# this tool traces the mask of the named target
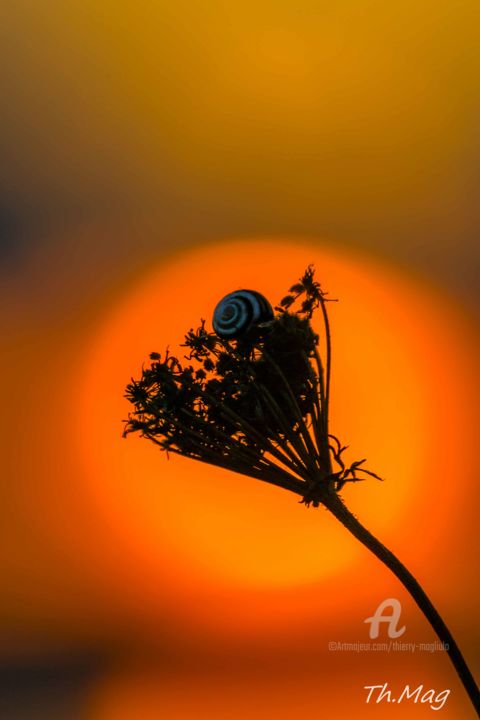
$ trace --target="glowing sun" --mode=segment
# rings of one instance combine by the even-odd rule
[[[453,310],[436,292],[378,261],[317,243],[299,240],[253,239],[203,246],[167,257],[136,283],[115,304],[99,326],[84,366],[79,391],[78,451],[96,499],[113,525],[146,555],[154,558],[179,584],[201,582],[217,587],[280,588],[311,584],[352,567],[362,549],[323,511],[306,510],[292,495],[252,479],[181,458],[168,459],[151,444],[139,438],[122,439],[123,422],[130,408],[123,396],[125,385],[139,370],[151,351],[163,352],[168,344],[177,353],[185,332],[205,318],[210,327],[214,305],[225,293],[244,287],[259,290],[275,305],[311,262],[323,289],[340,302],[329,304],[333,336],[333,362],[331,428],[351,450],[350,460],[367,457],[369,466],[388,480],[382,484],[372,479],[343,489],[349,506],[388,543],[397,546],[413,541],[404,528],[408,515],[426,510],[435,476],[468,463],[467,442],[458,419],[467,411],[460,379],[454,388],[449,380],[461,373],[459,339],[451,334]],[[438,542],[446,512],[454,522],[458,503],[452,485],[436,486],[436,524],[424,529],[422,544],[426,551]]]

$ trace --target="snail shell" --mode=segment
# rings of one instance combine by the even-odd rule
[[[234,339],[242,336],[255,326],[272,320],[274,316],[273,310],[267,299],[262,295],[255,291],[242,289],[228,294],[216,306],[213,317],[213,328],[220,337],[227,339]]]

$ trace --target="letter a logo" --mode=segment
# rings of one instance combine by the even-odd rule
[[[383,601],[377,608],[373,616],[364,620],[365,623],[369,623],[370,625],[369,635],[371,639],[376,639],[379,635],[379,627],[380,623],[388,623],[388,636],[391,638],[397,638],[405,632],[406,627],[404,626],[398,630],[397,626],[400,619],[401,609],[401,605],[398,599],[390,598]],[[383,612],[388,606],[392,609],[392,613],[388,615],[384,615]]]

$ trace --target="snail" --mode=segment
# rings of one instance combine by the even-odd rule
[[[235,339],[243,336],[254,327],[273,320],[274,315],[272,307],[266,298],[256,291],[242,289],[228,294],[217,304],[213,317],[213,327],[217,335],[225,339]]]

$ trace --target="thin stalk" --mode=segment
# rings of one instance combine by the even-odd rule
[[[214,433],[223,444],[225,448],[230,447],[233,452],[246,455],[253,459],[257,458],[256,453],[252,452],[249,448],[241,444],[238,440],[232,442],[233,438],[219,430],[213,425],[197,417],[192,413],[183,409],[182,410],[183,414],[200,423],[210,433]],[[299,464],[287,459],[292,456],[287,447],[281,446],[288,457],[278,460],[288,467],[293,473],[301,474],[302,468],[297,465]],[[203,437],[199,433],[198,437]],[[191,429],[185,428],[189,431]]]
[[[331,362],[332,358],[331,337],[330,326],[328,314],[326,307],[326,302],[323,297],[320,303],[324,323],[326,343],[326,357],[325,400],[325,411],[324,415],[327,421],[329,410],[330,387],[331,373]],[[328,435],[328,428],[326,428],[326,432]]]
[[[226,405],[222,405],[222,413],[236,422],[238,426],[245,434],[255,439],[262,445],[264,449],[274,457],[287,466],[289,465],[288,458],[285,457],[281,451],[272,444],[268,438],[263,435],[250,425],[247,421]],[[215,397],[208,393],[203,391],[203,396],[212,402],[212,404],[216,402]]]
[[[168,421],[189,436],[193,444],[191,449],[182,448],[180,454],[187,454],[196,459],[203,456],[213,463],[217,459],[221,459],[221,465],[225,467],[236,467],[255,468],[263,472],[277,471],[284,473],[286,477],[293,477],[291,473],[261,457],[239,442],[226,435],[219,430],[208,425],[209,431],[214,431],[216,436],[223,441],[211,447],[205,444],[205,439],[203,435],[173,417]],[[224,450],[230,450],[228,457],[223,454]],[[174,447],[168,446],[169,451],[174,452]],[[146,432],[145,435],[152,439],[154,437]],[[192,415],[184,410],[186,416]],[[208,424],[203,422],[204,427]],[[157,440],[157,444],[162,445]]]
[[[310,381],[311,382],[314,396],[314,406],[311,414],[314,433],[319,455],[321,460],[320,465],[323,469],[322,463],[325,463],[325,467],[331,471],[331,467],[328,440],[328,418],[326,414],[327,410],[325,403],[325,399],[323,383],[323,370],[320,363],[320,370],[317,377],[310,360],[304,352],[303,355],[309,369]],[[319,391],[317,393],[317,386]],[[315,351],[318,355],[316,348]]]
[[[312,457],[316,459],[316,454],[312,445],[307,443],[301,426],[299,432],[296,436],[294,429],[287,430],[289,439],[300,458],[300,463],[303,467],[308,469],[312,462]],[[273,402],[277,409],[273,412],[281,422],[283,426],[288,428],[288,422],[284,417],[278,405],[273,399],[266,386],[258,380],[253,364],[249,362],[249,369],[252,374],[252,380],[264,393],[270,403],[271,410]],[[228,342],[221,340],[221,343],[225,349],[240,361],[246,361]],[[295,399],[286,379],[278,366],[275,363],[275,368],[277,372],[281,373],[282,379],[287,386],[290,396]],[[293,409],[302,424],[302,416],[296,400]],[[272,363],[272,358],[264,351],[263,356]],[[297,470],[297,473],[304,476],[304,472]],[[291,398],[289,404],[292,409]]]
[[[468,695],[476,711],[480,716],[480,694],[476,683],[459,648],[447,626],[430,600],[416,579],[397,557],[366,529],[348,509],[336,492],[326,493],[320,500],[327,508],[350,532],[355,537],[392,571],[405,587],[423,613],[444,646],[448,648],[447,652]]]
[[[328,434],[328,408],[326,400],[325,389],[325,375],[322,361],[317,346],[314,349],[314,357],[317,367],[317,372],[319,380],[320,395],[322,411],[322,416],[324,420],[324,428],[326,428],[326,434]]]
[[[297,418],[299,430],[307,448],[312,457],[315,458],[316,456],[315,448],[311,437],[302,415],[301,411],[298,405],[297,400],[284,374],[281,369],[272,357],[264,350],[263,354],[266,360],[270,363],[281,380],[287,392],[286,398],[289,400],[289,404]],[[309,463],[315,472],[318,463],[309,459]]]
[[[188,457],[197,461],[210,465],[214,465],[225,469],[248,477],[252,477],[292,492],[298,495],[302,494],[304,482],[277,466],[273,465],[270,466],[271,470],[249,467],[247,470],[240,467],[232,467],[232,464],[227,461],[222,461],[217,455],[208,453],[204,456],[187,453],[173,447],[169,447],[152,435],[146,433],[143,435],[168,453],[172,453],[179,456]]]
[[[285,434],[285,438],[290,442],[296,454],[295,457],[297,462],[299,461],[305,475],[305,479],[310,479],[309,473],[307,469],[308,462],[306,462],[306,452],[308,457],[308,451],[298,435],[292,429],[272,395],[264,385],[258,382],[258,388],[270,410],[281,425]],[[280,442],[280,438],[276,441]]]

